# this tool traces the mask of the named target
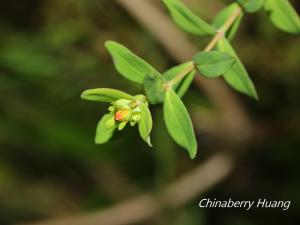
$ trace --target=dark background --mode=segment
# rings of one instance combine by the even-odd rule
[[[102,0],[29,0],[25,1],[5,0],[1,2],[0,27],[0,225],[7,225],[100,210],[143,192],[159,190],[172,181],[187,173],[221,148],[223,141],[201,128],[196,130],[199,147],[197,159],[192,162],[186,153],[170,139],[163,125],[160,107],[151,108],[154,115],[153,149],[149,149],[139,137],[136,127],[124,131],[107,144],[98,146],[93,143],[95,126],[106,110],[107,105],[82,101],[79,97],[82,91],[89,88],[102,87],[118,88],[132,94],[137,94],[143,91],[141,87],[126,80],[117,73],[103,44],[108,39],[120,41],[162,72],[176,63],[153,36],[142,27],[114,1]],[[256,85],[260,99],[259,103],[237,93],[258,129],[258,140],[239,146],[241,153],[233,173],[217,186],[177,210],[165,210],[154,218],[141,224],[209,225],[294,224],[299,213],[300,193],[299,167],[300,153],[300,91],[300,41],[299,36],[281,32],[272,25],[264,12],[246,16],[234,41],[234,45]],[[289,210],[273,209],[254,209],[249,212],[239,209],[200,209],[197,204],[202,197],[241,200],[256,200],[260,198],[292,201]],[[208,114],[214,111],[211,101],[193,85],[183,99],[192,115],[193,121],[207,123],[201,112]],[[188,7],[209,21],[229,1],[187,0]],[[208,38],[187,37],[201,49],[208,42]],[[299,1],[293,1],[293,5],[299,9]]]

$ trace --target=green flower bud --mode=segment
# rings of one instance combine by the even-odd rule
[[[111,103],[111,104],[108,109],[111,113],[112,114],[112,118],[107,121],[106,126],[109,128],[114,126],[117,125],[118,129],[119,130],[123,130],[126,125],[129,122],[131,126],[133,126],[140,122],[141,116],[141,111],[139,105],[146,102],[147,101],[145,96],[143,95],[135,95],[135,100],[123,99],[119,99]]]
[[[139,122],[141,117],[140,113],[134,113],[131,118],[131,121],[135,122]]]
[[[120,131],[123,130],[127,123],[127,121],[125,121],[121,122],[118,126],[118,130]]]
[[[118,100],[117,100],[113,102],[112,103],[113,107],[114,105],[118,110],[121,109],[131,109],[130,105],[132,102],[132,100],[124,99],[120,99]]]

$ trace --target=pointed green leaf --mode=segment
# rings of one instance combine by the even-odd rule
[[[162,0],[170,12],[171,15],[174,21],[184,30],[193,34],[200,35],[211,35],[215,34],[216,30],[210,25],[196,15],[191,11],[183,4],[182,4],[180,0]]]
[[[116,129],[117,127],[115,124],[112,126],[107,125],[110,124],[110,120],[114,118],[114,114],[110,113],[111,114],[106,114],[102,117],[97,126],[96,130],[95,143],[98,144],[102,144],[108,142],[113,135],[113,133]]]
[[[152,145],[150,139],[150,135],[152,128],[152,118],[151,113],[146,103],[140,105],[141,114],[141,118],[139,123],[138,126],[140,135],[145,142],[147,142],[150,147],[152,147]]]
[[[255,87],[248,74],[245,68],[227,39],[223,38],[219,40],[218,44],[218,48],[219,50],[228,54],[236,58],[236,63],[224,74],[224,78],[226,82],[236,90],[256,99],[258,99],[258,98]]]
[[[157,74],[146,74],[143,82],[144,86],[145,92],[150,103],[153,104],[157,104],[162,102],[164,98],[165,92],[164,88],[165,80],[161,75]]]
[[[214,78],[224,74],[225,73],[233,66],[236,61],[235,57],[232,56],[226,53],[218,51],[204,51],[197,54],[193,57],[193,60],[197,68],[201,74],[202,75],[208,78]]]
[[[299,17],[297,13],[290,3],[286,0],[267,0],[266,4],[265,5],[265,9],[268,13],[271,20],[275,26],[282,30],[286,32],[293,33],[300,33],[300,21]]]
[[[235,11],[240,7],[237,3],[233,3],[229,5],[222,10],[221,11],[214,19],[212,23],[212,24],[216,29],[220,29],[225,23],[232,14]],[[232,40],[239,26],[244,13],[242,11],[240,14],[233,24],[226,32],[226,37],[230,40]]]
[[[81,94],[81,98],[86,100],[100,102],[112,102],[119,99],[127,99],[132,100],[133,98],[134,97],[122,91],[114,89],[106,88],[95,88],[97,89],[92,89],[86,90]]]
[[[192,123],[188,112],[180,98],[176,94],[171,88],[166,93],[165,99],[163,104],[164,118],[166,125],[167,129],[171,136],[177,144],[184,148],[188,151],[191,158],[195,158],[197,151],[197,143],[194,132]]]
[[[244,15],[244,14],[242,11],[235,21],[231,27],[230,27],[226,33],[227,35],[226,34],[227,39],[231,41],[231,39],[232,41],[235,35],[236,34],[241,22]]]
[[[264,4],[265,4],[266,0],[238,0],[238,1],[242,6],[245,10],[246,12],[251,13],[252,13],[256,12],[261,9]]]
[[[179,85],[179,86],[176,90],[177,95],[181,98],[187,91],[194,79],[196,72],[195,70],[194,70],[190,72]]]
[[[125,77],[130,80],[134,82],[142,84],[144,78],[146,74],[157,74],[158,72],[148,63],[136,55],[127,48],[124,46],[116,42],[110,41],[108,41],[104,44],[111,55],[113,59],[114,64],[118,72]]]

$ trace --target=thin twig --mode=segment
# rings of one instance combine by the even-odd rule
[[[224,36],[227,31],[232,25],[236,20],[241,13],[242,11],[241,7],[238,7],[224,23],[223,25],[217,32],[212,39],[204,49],[204,51],[211,51],[216,45],[221,38],[224,37]],[[168,86],[171,86],[175,84],[181,80],[186,76],[193,70],[195,69],[195,64],[189,64],[189,66],[176,75],[172,80],[168,81]]]
[[[116,205],[97,212],[71,216],[67,218],[54,219],[42,222],[19,224],[20,225],[122,225],[137,224],[154,216],[160,212],[164,207],[171,208],[179,207],[194,199],[201,193],[205,192],[215,185],[219,183],[230,173],[233,168],[233,164],[232,160],[229,156],[222,154],[217,154],[208,159],[208,160],[188,174],[175,182],[162,191],[161,195],[158,196],[150,193],[141,195],[120,203]]]
[[[167,82],[167,86],[171,86],[177,83],[178,82],[179,82],[188,74],[195,69],[195,66],[193,62],[190,62],[183,70],[176,75],[175,76],[174,78]]]

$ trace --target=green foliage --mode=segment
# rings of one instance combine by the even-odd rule
[[[238,0],[238,2],[242,5],[246,12],[251,13],[252,13],[256,12],[262,8],[266,1],[267,0]]]
[[[265,9],[268,13],[273,24],[278,28],[286,32],[293,33],[300,33],[300,19],[297,13],[291,5],[287,0],[267,0],[266,4],[265,5]]]
[[[119,40],[130,49],[155,67],[167,69],[178,64],[175,58],[188,57],[187,51],[179,52],[177,56],[167,54],[155,37],[132,19],[116,1],[96,0],[30,0],[26,1],[2,1],[0,56],[0,150],[0,224],[20,224],[54,216],[59,208],[64,212],[70,212],[75,207],[83,213],[105,207],[138,191],[154,189],[158,192],[181,174],[188,173],[189,169],[200,164],[211,154],[223,147],[223,137],[214,137],[215,125],[220,119],[214,104],[197,85],[191,86],[182,100],[192,117],[198,144],[197,161],[189,162],[188,152],[176,144],[167,132],[163,118],[162,105],[149,105],[153,119],[153,128],[151,132],[151,140],[154,147],[152,152],[139,135],[138,126],[130,127],[130,121],[119,133],[119,123],[108,143],[99,146],[94,143],[96,127],[110,103],[85,102],[79,98],[82,91],[89,88],[108,87],[119,89],[131,95],[144,92],[142,85],[129,82],[116,72],[108,54],[100,44],[107,39]],[[263,12],[256,15],[245,14],[238,35],[233,44],[241,59],[245,60],[251,76],[257,83],[262,101],[256,103],[246,97],[236,96],[247,105],[250,114],[255,116],[262,131],[267,124],[268,134],[260,136],[259,144],[251,142],[252,151],[242,151],[249,147],[242,144],[237,147],[252,164],[250,168],[261,171],[258,179],[247,177],[249,186],[259,195],[262,189],[269,190],[270,198],[276,199],[284,192],[289,195],[284,197],[291,199],[299,194],[298,174],[300,155],[300,138],[299,76],[300,40],[297,35],[289,35],[277,30]],[[219,213],[217,218],[203,210],[199,211],[195,204],[190,204],[185,207],[167,211],[167,216],[153,218],[152,224],[193,225],[203,225],[212,218],[216,224],[259,224],[265,219],[271,224],[283,224],[297,219],[297,210],[288,210],[289,216],[269,216],[269,212],[245,216],[243,211],[237,210]],[[203,0],[181,0],[194,11],[202,18],[211,18],[218,13],[217,9],[235,1]],[[209,41],[210,37],[189,37],[195,52],[201,51]],[[254,193],[247,193],[232,186],[230,181],[222,186],[246,198],[252,198]],[[281,168],[286,175],[284,186],[280,176],[269,176],[270,172]],[[181,81],[173,84],[179,97],[180,88],[192,75],[187,75]],[[165,30],[165,41],[176,43],[177,37]],[[293,5],[299,9],[299,0],[290,0]],[[233,182],[242,182],[245,177],[239,176]],[[210,195],[214,196],[218,188],[211,191]],[[164,11],[164,4],[156,5]],[[175,72],[174,77],[184,69]],[[228,139],[228,145],[235,144]],[[157,0],[147,0],[157,4]],[[233,115],[231,122],[236,123]],[[181,46],[175,46],[176,52]],[[207,83],[216,83],[213,79]],[[206,78],[200,77],[201,83]],[[190,189],[184,189],[188,194]]]
[[[188,66],[192,63],[191,62],[187,62],[171,68],[161,75],[159,74],[146,74],[143,84],[144,84],[145,92],[147,96],[149,101],[151,104],[155,104],[162,103],[164,99],[166,88],[167,85],[168,87],[168,82],[175,78],[179,74]],[[187,73],[185,77],[177,82],[173,83],[172,84],[172,88],[177,92],[180,97],[182,97],[188,89],[193,79],[195,74],[195,70],[191,70],[193,71]]]
[[[196,70],[193,70],[187,74],[182,80],[173,84],[172,83],[172,88],[175,90],[178,95],[178,96],[182,97],[186,92],[190,86],[192,82],[195,75]],[[182,71],[189,66],[191,62],[186,62],[173,67],[163,73],[163,76],[166,81],[170,81],[176,77]]]
[[[125,77],[130,80],[134,82],[142,84],[145,76],[147,74],[153,74],[158,73],[152,66],[142,59],[133,53],[128,49],[122,45],[116,42],[111,41],[107,41],[105,44],[106,47],[113,59],[114,64],[118,72]]]
[[[164,118],[168,131],[176,143],[188,151],[191,158],[195,158],[197,151],[197,143],[194,132],[192,123],[187,110],[178,95],[172,89],[168,89],[166,93],[163,106]]]
[[[104,115],[99,122],[96,129],[95,142],[97,144],[103,144],[109,141],[113,135],[113,134],[117,127],[117,125],[113,122],[111,121],[114,121],[114,114],[110,113]]]
[[[104,143],[108,141],[116,128],[123,130],[128,123],[132,126],[138,123],[139,133],[143,140],[151,147],[150,134],[153,125],[151,113],[147,104],[158,104],[163,103],[164,120],[168,131],[176,143],[184,148],[188,151],[191,158],[196,156],[197,148],[197,144],[191,120],[189,114],[180,98],[183,96],[190,86],[195,75],[196,69],[206,78],[215,78],[223,75],[226,82],[236,90],[258,100],[258,97],[255,87],[244,66],[231,45],[228,40],[233,38],[238,28],[243,15],[242,6],[245,11],[250,13],[258,11],[264,4],[266,0],[238,0],[238,3],[233,3],[223,9],[214,19],[211,26],[193,13],[178,0],[162,0],[170,12],[175,22],[182,28],[188,32],[198,35],[215,35],[204,51],[200,52],[193,57],[193,60],[173,67],[161,74],[153,67],[141,58],[137,56],[121,44],[112,41],[108,41],[104,44],[112,57],[117,71],[126,78],[132,81],[143,85],[146,96],[142,95],[131,96],[121,91],[113,89],[102,88],[87,90],[82,93],[82,98],[88,100],[100,102],[111,102],[111,106],[107,109],[111,112],[105,115],[98,124],[96,135],[96,143]],[[290,32],[299,31],[299,18],[287,1],[277,0],[269,0],[266,4],[266,9],[271,12],[271,19],[277,26]],[[214,47],[218,49],[213,51]]]
[[[140,135],[144,141],[146,141],[149,146],[152,147],[151,141],[150,139],[150,135],[152,128],[153,125],[151,113],[149,109],[147,104],[145,103],[144,103],[140,105],[141,116],[140,121],[138,126]]]
[[[146,74],[143,82],[146,95],[147,95],[148,99],[151,104],[157,104],[162,102],[164,98],[164,93],[165,95],[164,89],[165,79],[159,74]]]
[[[216,33],[216,30],[210,25],[196,15],[188,9],[185,5],[180,2],[180,0],[162,0],[166,6],[169,10],[172,17],[177,24],[179,26],[184,30],[193,34],[200,35],[212,35]]]
[[[183,97],[183,96],[187,91],[191,84],[195,76],[196,72],[195,70],[192,70],[183,80],[179,85],[179,86],[176,90],[176,92],[179,97]]]
[[[244,14],[243,13],[242,11],[241,13],[237,18],[235,22],[233,24],[229,29],[227,33],[227,39],[231,41],[234,37],[239,27]]]
[[[173,79],[191,63],[189,62],[185,62],[187,63],[183,63],[176,66],[172,67],[163,73],[163,76],[165,80],[169,81]],[[174,84],[173,85],[173,89],[176,90],[180,85],[180,83],[178,82]]]
[[[204,51],[199,53],[193,57],[194,62],[197,68],[201,74],[202,75],[208,78],[214,78],[224,74],[225,73],[233,66],[236,61],[235,57],[232,56],[226,53],[218,51]]]
[[[245,68],[227,39],[223,38],[221,38],[218,43],[218,48],[219,50],[228,54],[236,58],[236,62],[232,67],[232,68],[225,73],[224,74],[224,78],[228,84],[238,91],[248,95],[249,96],[258,99],[258,96],[255,89],[254,85],[249,76]]]
[[[225,9],[221,10],[213,20],[212,24],[216,29],[220,29],[232,14],[235,11],[239,8],[239,5],[237,3],[233,3],[223,8]],[[226,36],[228,40],[232,40],[240,24],[241,20],[243,16],[243,11],[234,22],[232,26],[226,31]]]
[[[111,102],[115,101],[119,99],[129,99],[133,100],[133,96],[130,95],[122,91],[114,89],[106,88],[95,88],[97,89],[92,89],[86,90],[81,94],[81,98],[86,100],[100,102]]]

